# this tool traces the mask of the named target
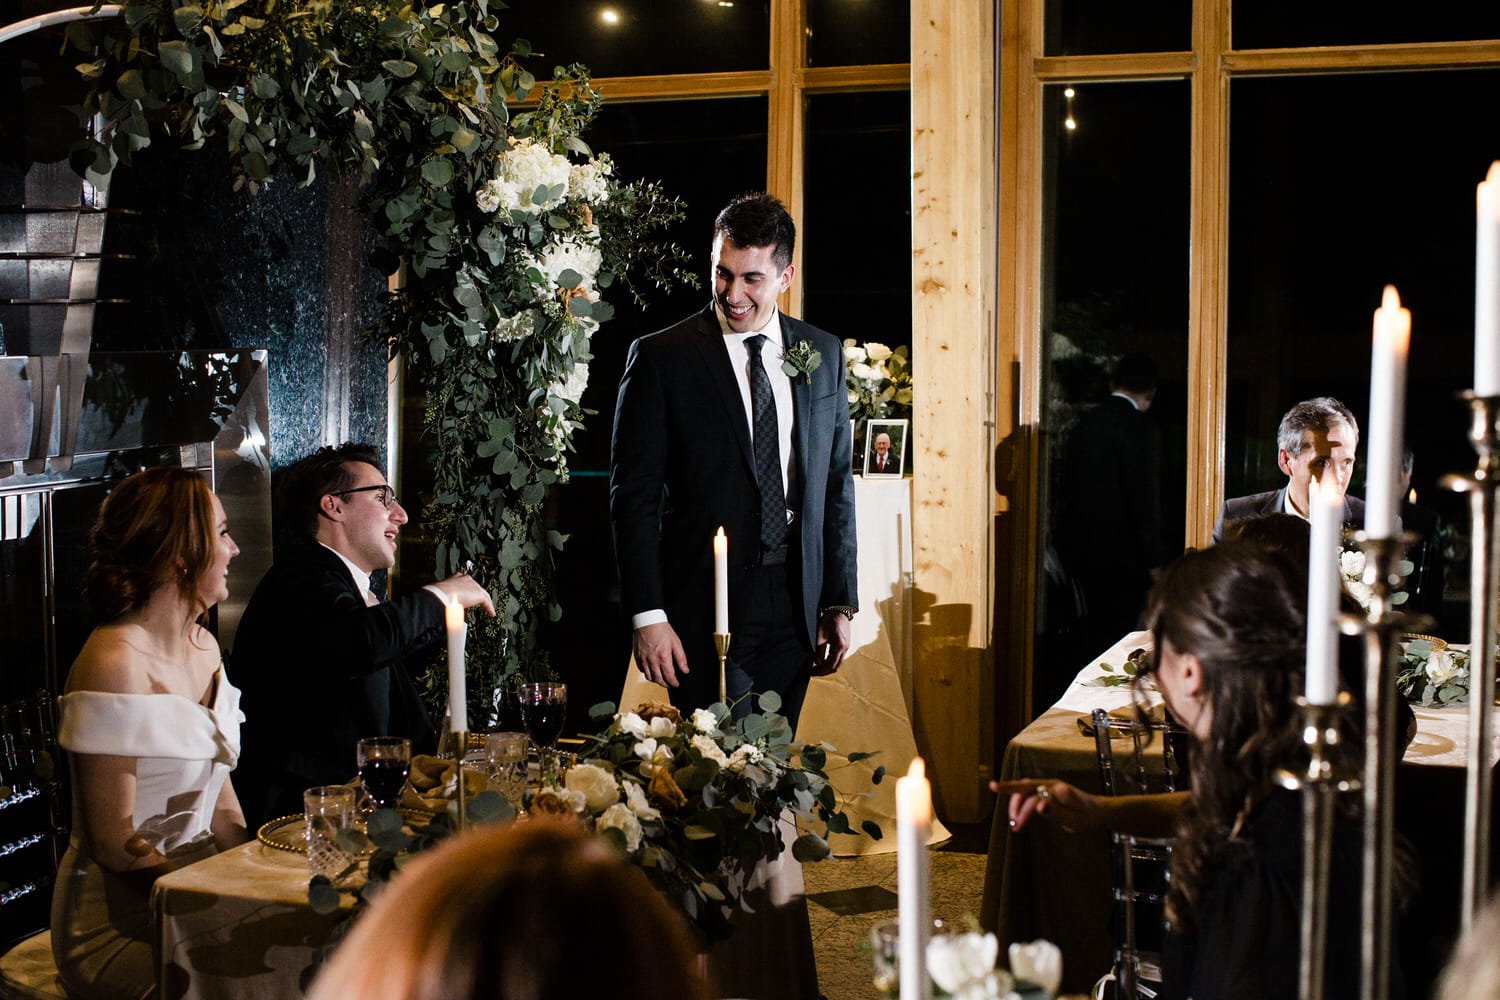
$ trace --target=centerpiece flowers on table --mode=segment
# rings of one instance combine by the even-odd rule
[[[595,706],[593,717],[610,720],[602,733],[589,739],[593,746],[563,775],[560,786],[538,789],[528,803],[531,812],[575,815],[621,849],[710,941],[728,936],[730,915],[743,904],[738,897],[759,864],[776,860],[786,847],[782,831],[795,820],[803,829],[791,842],[792,857],[803,863],[829,857],[828,833],[855,833],[826,771],[828,745],[795,740],[774,692],[758,695],[760,710],[735,721],[722,703],[683,715],[671,705],[648,703],[631,712],[617,713],[612,703]],[[860,829],[875,840],[881,838],[880,826],[866,819]],[[848,753],[850,763],[871,757],[871,753]],[[875,769],[871,783],[882,781],[884,768]]]
[[[1364,609],[1368,612],[1373,595],[1372,587],[1364,581],[1366,558],[1364,551],[1356,547],[1346,547],[1341,550],[1339,557],[1343,589],[1351,597]],[[1404,580],[1413,571],[1414,565],[1411,561],[1404,559],[1399,561],[1398,570]],[[1403,590],[1394,592],[1391,596],[1391,605],[1398,606],[1405,603],[1410,596]]]
[[[1416,637],[1405,643],[1400,655],[1397,683],[1398,691],[1409,700],[1424,707],[1458,705],[1468,703],[1470,681],[1469,655],[1466,651],[1449,649],[1424,637]]]

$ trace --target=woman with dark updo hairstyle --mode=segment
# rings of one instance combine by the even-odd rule
[[[114,487],[102,505],[93,532],[93,560],[86,574],[87,595],[96,626],[72,666],[59,704],[59,743],[69,754],[73,785],[72,836],[59,870],[52,903],[52,943],[58,971],[71,996],[89,998],[136,998],[156,995],[149,903],[151,885],[160,874],[247,840],[245,821],[228,776],[239,754],[239,693],[225,677],[215,637],[202,626],[206,611],[227,597],[227,565],[238,554],[222,507],[199,473],[177,468],[156,468],[133,474]]]

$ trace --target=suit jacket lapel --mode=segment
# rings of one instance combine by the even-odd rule
[[[748,423],[738,382],[722,340],[723,335],[711,306],[699,315],[698,326],[699,339],[698,348],[708,379],[715,388],[727,412],[728,422],[748,471],[753,475],[755,467]]]
[[[791,377],[794,424],[793,422],[794,465],[797,470],[797,489],[804,489],[807,478],[806,457],[809,453],[809,443],[811,395],[810,376]],[[787,353],[795,342],[803,338],[796,337],[787,316],[778,312],[782,330],[782,354]],[[795,508],[801,511],[802,503],[795,503]]]

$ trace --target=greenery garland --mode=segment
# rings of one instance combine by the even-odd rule
[[[661,230],[682,217],[681,205],[653,184],[618,182],[607,156],[594,157],[580,137],[598,110],[600,98],[583,66],[559,67],[542,87],[521,62],[533,53],[525,39],[503,47],[494,37],[500,21],[485,0],[438,4],[327,0],[128,0],[119,20],[72,23],[66,38],[88,58],[77,67],[90,84],[83,111],[105,122],[98,134],[80,141],[69,156],[75,171],[97,183],[149,142],[163,125],[192,149],[221,138],[232,157],[234,186],[254,192],[283,169],[305,186],[323,169],[362,180],[363,199],[386,241],[373,262],[389,275],[404,270],[402,286],[385,297],[380,333],[427,393],[426,428],[436,443],[436,493],[424,511],[424,530],[435,542],[438,577],[466,568],[497,597],[498,616],[475,630],[469,646],[478,675],[470,714],[482,725],[492,720],[499,690],[509,678],[545,670],[535,641],[541,621],[561,614],[553,590],[553,556],[566,539],[545,527],[541,507],[548,488],[567,479],[570,441],[584,414],[579,405],[593,333],[612,313],[599,294],[618,277],[639,302],[641,289],[690,279],[679,247],[659,244]],[[511,115],[516,101],[535,101],[530,110]]]

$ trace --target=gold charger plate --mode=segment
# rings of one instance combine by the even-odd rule
[[[273,849],[295,853],[306,854],[305,833],[305,816],[300,813],[271,820],[261,825],[256,835],[258,841]],[[433,820],[434,814],[424,810],[403,807],[399,810],[408,825],[423,825]]]
[[[1447,640],[1435,636],[1419,633],[1403,633],[1402,640],[1407,642],[1419,640],[1428,643],[1433,652],[1448,648],[1448,644]]]

